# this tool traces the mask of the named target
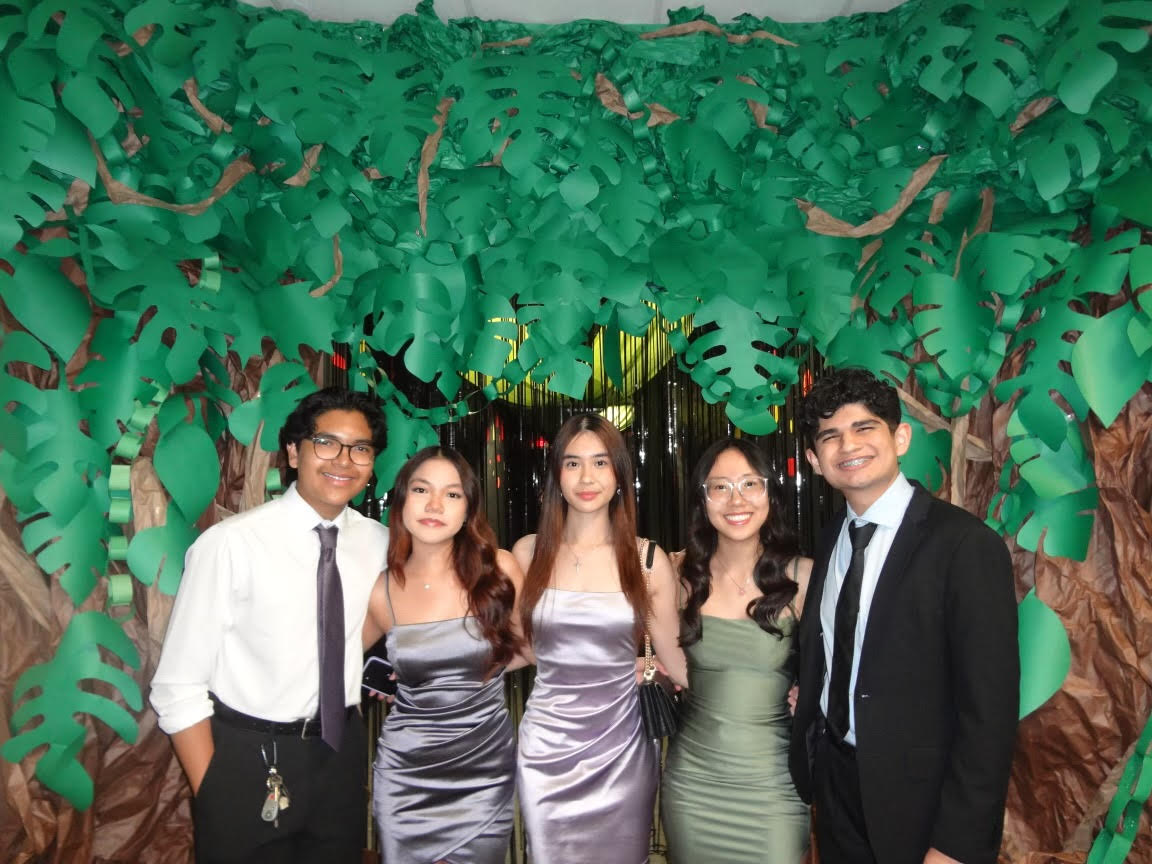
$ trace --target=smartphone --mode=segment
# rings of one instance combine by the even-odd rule
[[[374,694],[391,695],[397,693],[397,681],[391,678],[393,667],[391,663],[379,656],[369,656],[364,665],[362,683],[363,688]]]

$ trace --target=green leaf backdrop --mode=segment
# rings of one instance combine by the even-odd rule
[[[586,20],[547,28],[477,20],[441,22],[428,2],[387,29],[370,23],[340,25],[210,0],[73,0],[57,4],[15,0],[0,7],[0,294],[10,319],[0,364],[6,413],[0,417],[0,479],[23,527],[23,546],[80,607],[105,576],[123,600],[127,575],[174,593],[181,559],[221,481],[216,449],[226,436],[273,451],[276,427],[311,384],[300,351],[351,346],[353,387],[376,390],[389,413],[391,446],[376,463],[382,487],[434,428],[523,381],[578,397],[590,384],[594,336],[665,338],[708,402],[722,402],[735,425],[761,435],[775,428],[772,412],[805,373],[793,349],[812,345],[829,363],[864,365],[890,377],[938,420],[909,462],[935,488],[948,470],[961,473],[969,415],[991,399],[1009,408],[1010,455],[986,518],[1026,549],[1083,559],[1098,495],[1083,422],[1110,424],[1152,375],[1152,319],[1139,293],[1152,279],[1152,250],[1140,243],[1152,193],[1151,2],[1048,0],[908,3],[888,13],[791,26],[746,15],[722,27],[701,10],[681,9],[661,31]],[[134,664],[112,618],[92,610],[77,615],[53,662],[29,671],[15,695],[42,688],[12,721],[45,716],[4,745],[9,760],[49,741],[36,775],[80,808],[92,800],[92,783],[80,766],[72,712],[90,712],[129,738],[135,729],[109,697],[77,690],[80,679],[98,676],[135,709],[140,694],[79,641],[88,638]],[[165,523],[130,536],[126,471],[152,433],[155,471],[170,499]],[[382,375],[369,349],[400,357],[410,372],[444,394],[443,405],[415,407]],[[286,359],[268,369],[254,398],[242,402],[229,375],[272,344]]]

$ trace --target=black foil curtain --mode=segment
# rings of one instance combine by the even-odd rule
[[[488,516],[503,548],[509,548],[519,537],[535,531],[549,443],[562,422],[577,412],[598,412],[621,427],[635,463],[640,535],[654,539],[668,552],[683,548],[690,497],[697,492],[687,488],[694,463],[711,443],[723,437],[743,435],[727,420],[723,405],[706,404],[696,384],[678,366],[662,333],[643,339],[625,339],[620,359],[623,372],[620,390],[607,380],[601,339],[594,341],[595,373],[584,399],[573,399],[522,383],[504,399],[484,403],[477,392],[467,399],[482,408],[438,429],[441,443],[459,451],[475,469],[482,487]],[[830,517],[836,502],[824,483],[815,483],[794,418],[800,393],[793,391],[777,412],[778,431],[766,436],[746,436],[763,447],[785,492],[785,501],[804,554],[811,554],[820,529]],[[380,368],[414,405],[426,408],[445,404],[437,388],[414,378],[398,359],[379,354]],[[531,689],[534,669],[526,669],[506,677],[509,710],[517,728]],[[347,386],[348,350],[338,348],[325,374],[325,383]],[[512,864],[530,862],[518,812],[507,860]],[[820,370],[820,357],[806,350],[797,356],[802,368],[801,389]],[[363,508],[374,515],[387,508],[390,490],[368,488],[371,496]],[[382,706],[373,702],[368,709],[370,740],[374,741],[383,717]],[[653,862],[666,852],[658,818],[652,831]],[[369,826],[368,848],[375,848],[374,826]],[[463,397],[479,388],[466,382]],[[382,642],[372,652],[383,653]],[[366,758],[374,757],[374,742]]]
[[[576,412],[597,412],[620,426],[634,458],[640,534],[654,539],[669,552],[683,547],[690,491],[686,488],[696,460],[713,441],[733,434],[755,440],[765,451],[785,491],[786,503],[803,550],[810,555],[818,531],[831,514],[834,502],[826,486],[816,483],[804,455],[804,444],[794,420],[799,392],[789,393],[777,416],[778,430],[767,436],[744,435],[727,420],[723,405],[708,405],[688,375],[678,369],[662,334],[658,348],[644,340],[626,339],[621,355],[623,374],[620,391],[606,379],[591,381],[586,398],[577,400],[522,383],[505,398],[483,404],[476,393],[479,410],[438,428],[441,443],[459,450],[476,471],[484,491],[488,516],[503,547],[508,548],[520,537],[535,530],[549,442],[561,424]],[[445,404],[436,387],[416,380],[397,359],[381,355],[378,359],[386,375],[415,406],[430,407]],[[803,370],[819,369],[819,356],[805,352],[799,357]],[[375,489],[379,508],[388,508],[388,489]],[[330,383],[346,383],[346,373],[333,367]],[[595,344],[597,370],[604,369],[599,339]]]

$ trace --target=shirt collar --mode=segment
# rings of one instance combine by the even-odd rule
[[[347,506],[332,520],[323,519],[303,498],[297,490],[295,481],[288,488],[280,499],[286,511],[284,518],[289,528],[304,531],[310,531],[318,525],[335,525],[341,530],[347,525]]]
[[[882,495],[862,514],[856,514],[850,505],[847,505],[848,520],[858,519],[889,528],[899,528],[915,489],[901,472]]]

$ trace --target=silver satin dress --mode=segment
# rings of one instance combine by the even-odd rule
[[[640,864],[648,859],[658,768],[656,744],[645,737],[638,702],[635,668],[637,648],[632,607],[621,592],[576,592],[547,589],[534,613],[534,644],[538,674],[519,729],[518,790],[533,864]]]
[[[506,706],[502,671],[483,681],[491,650],[472,617],[444,621],[394,626],[387,636],[387,652],[397,674],[398,693],[381,731],[374,770],[373,809],[379,832],[382,863],[389,864],[432,864],[441,860],[456,864],[504,864],[513,820],[515,749],[513,730]]]

